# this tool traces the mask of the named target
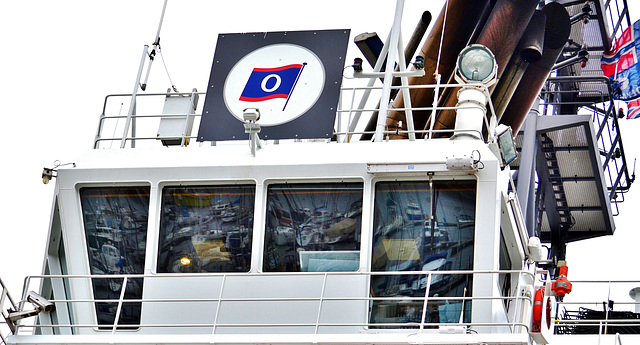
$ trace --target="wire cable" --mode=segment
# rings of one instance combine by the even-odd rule
[[[170,83],[172,88],[174,92],[179,93],[174,83],[173,83],[171,78],[166,64],[161,49],[159,49],[160,56],[165,70]]]

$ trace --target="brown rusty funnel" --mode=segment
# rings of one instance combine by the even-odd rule
[[[488,20],[475,43],[482,44],[491,50],[495,55],[498,66],[497,77],[501,77],[525,30],[532,17],[539,0],[498,0],[492,11]],[[438,115],[433,129],[452,129],[454,126],[456,113],[452,110],[444,110]],[[438,105],[446,107],[453,107],[457,104],[456,92],[449,92],[444,99],[442,97]]]
[[[516,49],[516,53],[513,54],[492,94],[492,100],[497,119],[501,118],[509,102],[521,80],[529,64],[538,61],[542,57],[544,38],[546,15],[541,11],[535,11],[533,16],[527,27],[523,36]]]
[[[409,83],[413,85],[435,84],[434,74],[436,68],[439,52],[441,55],[439,69],[443,81],[447,81],[455,66],[457,55],[468,43],[483,13],[483,9],[489,6],[490,0],[469,1],[465,0],[450,0],[446,15],[446,26],[445,23],[445,8],[442,9],[419,54],[425,58],[425,76],[410,78]],[[433,102],[433,89],[413,89],[410,91],[412,104],[421,107],[430,107]],[[396,128],[401,120],[405,129],[407,128],[404,111],[390,111],[387,117],[387,128]],[[423,128],[431,111],[413,111],[415,129]],[[404,102],[401,94],[398,94],[391,108],[404,108]],[[369,123],[366,130],[372,132],[375,128],[375,121]],[[440,50],[441,37],[443,50]],[[371,137],[363,136],[364,140]],[[444,25],[444,36],[442,37],[443,27]]]
[[[514,133],[517,133],[530,109],[541,90],[554,65],[562,51],[563,47],[567,41],[571,30],[571,24],[569,15],[564,7],[557,3],[548,3],[542,10],[546,16],[546,20],[543,55],[541,59],[535,63],[529,64],[500,121],[501,123],[511,126]]]

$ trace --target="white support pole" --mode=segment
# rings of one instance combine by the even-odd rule
[[[407,124],[408,136],[410,141],[415,141],[415,131],[412,111],[411,106],[410,93],[408,88],[409,84],[408,79],[405,75],[400,77],[401,83],[401,89],[404,102],[405,114],[405,119]],[[404,48],[403,40],[401,35],[399,35],[397,48],[399,53],[398,55],[399,59],[399,70],[401,73],[406,71],[406,65],[405,57],[403,52]],[[421,70],[423,76],[424,74],[424,70]]]
[[[379,142],[383,140],[386,121],[390,98],[390,93],[393,77],[394,65],[398,51],[398,42],[401,30],[400,29],[404,4],[404,0],[397,0],[394,18],[394,22],[391,31],[390,40],[388,46],[387,64],[386,67],[379,112],[377,124],[374,139],[375,142]],[[383,55],[379,57],[382,59]]]
[[[373,86],[376,80],[375,78],[371,78],[368,83],[363,95],[358,106],[357,110],[354,115],[354,117],[350,124],[348,131],[350,132],[354,132],[359,121],[362,111],[366,105]],[[383,57],[387,54],[389,47],[390,37],[388,37],[384,45],[380,55],[374,67],[374,72],[380,72],[384,59]],[[350,142],[350,135],[345,136],[345,142]]]
[[[137,94],[146,59],[148,52],[149,45],[144,45],[143,51],[136,80],[132,94],[129,110],[127,117],[123,134],[120,148],[125,148],[126,142],[126,138],[128,134],[131,123],[132,118],[135,111],[136,99]]]
[[[150,61],[147,67],[147,71],[144,80],[140,86],[143,91],[145,91],[153,62],[157,53],[160,52],[160,34],[167,6],[168,0],[165,0],[161,14],[155,39],[150,53],[149,54]]]
[[[435,120],[436,120],[437,113],[436,111],[439,98],[439,91],[441,79],[441,75],[439,74],[435,74],[436,83],[434,91],[434,96],[432,106],[432,110],[429,122],[430,122],[430,129],[428,135],[429,136],[425,136],[425,140],[431,139],[433,133]]]

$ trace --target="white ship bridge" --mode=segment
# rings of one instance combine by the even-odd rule
[[[625,0],[540,3],[533,1],[484,1],[474,22],[456,26],[456,12],[465,8],[464,1],[451,0],[450,14],[441,13],[418,59],[414,59],[417,43],[410,41],[406,52],[397,32],[403,1],[398,1],[395,24],[386,43],[376,52],[377,35],[367,34],[355,38],[366,60],[339,66],[339,71],[364,83],[336,81],[336,94],[327,107],[315,112],[330,119],[328,132],[318,123],[286,137],[272,128],[307,116],[288,114],[277,121],[248,86],[229,97],[253,104],[236,113],[225,92],[215,95],[199,92],[156,94],[140,92],[106,96],[93,149],[74,161],[45,170],[42,178],[56,182],[43,275],[26,277],[23,293],[11,296],[3,286],[0,303],[5,321],[1,341],[9,345],[64,344],[462,344],[633,343],[640,329],[633,303],[611,303],[607,297],[612,289],[631,291],[639,282],[567,282],[565,260],[566,242],[613,234],[616,205],[633,182],[625,159],[611,83],[599,71],[599,57],[630,23]],[[314,66],[285,62],[283,66],[249,70],[244,79],[262,77],[262,92],[271,93],[287,81],[283,70],[297,73],[288,95],[274,97],[283,111],[298,105],[285,103]],[[509,10],[514,19],[526,18],[515,40],[508,31],[491,36],[491,24]],[[449,54],[457,68],[439,72],[436,83],[423,81],[434,73],[431,45],[443,43],[437,61]],[[528,51],[522,48],[530,31],[538,31],[546,45]],[[236,117],[234,127],[222,126],[218,116],[221,103]],[[572,288],[593,291],[593,301],[572,300]],[[538,89],[526,70],[539,77],[545,60],[551,61]],[[427,12],[416,30],[418,43],[431,21]],[[459,50],[447,39],[469,31]],[[493,64],[488,67],[466,60],[471,52]],[[227,56],[215,61],[210,88],[217,88],[216,64]],[[143,84],[144,62],[135,85]],[[128,115],[118,113],[123,104],[130,109]],[[154,48],[144,47],[143,62]],[[205,127],[223,138],[215,141]],[[510,54],[498,49],[511,43]]]

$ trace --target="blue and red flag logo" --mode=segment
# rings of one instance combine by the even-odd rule
[[[279,98],[286,99],[285,108],[288,101],[295,88],[301,74],[307,63],[295,64],[272,68],[254,68],[252,71],[239,99],[248,102],[259,102],[267,100]]]
[[[601,61],[601,67],[604,73],[612,82],[614,99],[623,100],[631,100],[640,97],[640,65],[638,62],[638,54],[640,51],[640,21],[637,21],[623,32],[622,36],[616,40],[611,51],[604,52]]]

